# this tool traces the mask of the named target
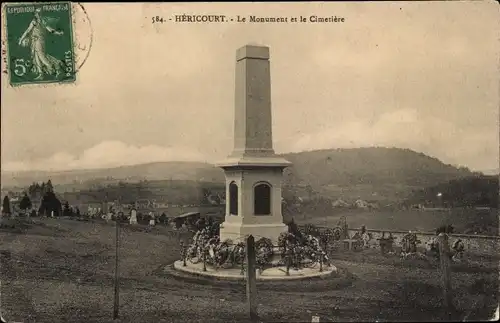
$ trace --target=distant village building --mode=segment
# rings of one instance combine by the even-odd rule
[[[363,200],[359,199],[355,201],[353,205],[357,208],[367,209],[369,207],[369,203]]]
[[[348,203],[343,200],[339,198],[331,203],[332,207],[337,208],[344,208],[349,207],[349,203]]]
[[[204,204],[206,203],[214,206],[221,205],[225,205],[226,201],[225,195],[225,191],[221,191],[216,189],[205,189],[203,193],[203,199],[205,200],[200,203]]]
[[[209,204],[210,203],[212,205],[218,205],[219,203],[218,199],[217,197],[210,194],[209,194],[205,197]]]
[[[87,206],[87,214],[92,217],[95,217],[101,214],[102,213],[101,204],[100,204],[94,203],[96,204],[91,204]]]
[[[136,201],[136,207],[139,209],[144,209],[153,208],[154,206],[154,201],[151,201],[147,199],[140,199]]]
[[[155,203],[155,208],[168,208],[169,206],[168,202],[157,202],[159,203]]]
[[[221,205],[225,205],[226,203],[226,201],[225,192],[221,192],[223,193],[217,193],[218,199],[219,197],[220,203]]]

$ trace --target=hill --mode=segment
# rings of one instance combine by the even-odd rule
[[[358,185],[402,184],[416,186],[427,186],[449,179],[471,175],[470,171],[465,168],[458,168],[451,165],[447,165],[435,158],[407,149],[373,147],[375,148],[368,148],[324,150],[288,154],[284,156],[294,164],[287,170],[296,182],[307,182],[313,186],[321,186],[334,184],[339,186]]]
[[[153,163],[102,169],[60,171],[56,172],[42,171],[2,172],[2,188],[11,187],[24,187],[34,182],[38,182],[45,181],[50,178],[58,191],[68,191],[97,188],[110,184],[115,184],[119,182],[124,182],[135,183],[141,181],[164,180],[162,179],[185,181],[191,181],[195,180],[211,182],[221,182],[224,178],[222,171],[210,164],[199,162],[158,162]]]
[[[67,201],[72,205],[97,204],[106,200],[111,201],[119,200],[125,204],[132,204],[139,201],[139,206],[145,203],[154,202],[163,205],[167,204],[182,205],[210,205],[205,193],[211,193],[215,197],[217,193],[223,194],[225,187],[223,183],[200,182],[194,181],[185,181],[167,180],[165,181],[141,181],[137,183],[127,183],[121,182],[93,189],[87,189],[76,192],[60,192],[59,195],[62,200]],[[165,208],[165,206],[156,206],[157,209]]]
[[[472,172],[465,168],[459,168],[445,164],[435,158],[407,149],[373,147],[373,148],[340,149],[305,152],[284,155],[294,165],[285,171],[285,184],[299,190],[305,186],[309,186],[319,194],[325,197],[341,198],[350,200],[357,199],[376,201],[398,201],[404,198],[414,190],[434,185],[454,179],[471,176]]]
[[[285,171],[285,186],[290,188],[293,194],[300,196],[315,193],[328,197],[359,198],[377,200],[399,200],[415,189],[435,185],[439,183],[473,175],[468,169],[446,165],[437,159],[406,149],[374,147],[376,148],[335,149],[285,154],[283,156],[294,164]],[[43,181],[50,178],[54,184],[55,189],[60,192],[67,191],[93,190],[120,182],[133,182],[159,180],[168,180],[222,183],[224,179],[223,171],[210,164],[191,162],[162,162],[105,169],[68,171],[60,172],[2,172],[2,187],[25,187],[35,181]]]

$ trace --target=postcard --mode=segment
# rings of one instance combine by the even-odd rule
[[[495,0],[462,1],[381,1],[194,3],[3,2],[2,6],[0,286],[0,317],[3,322],[333,322],[482,321],[498,320],[499,263],[499,124],[500,88],[499,59],[500,3]]]

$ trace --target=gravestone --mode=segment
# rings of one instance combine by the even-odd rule
[[[154,226],[155,224],[155,217],[153,212],[150,212],[149,215],[150,218],[149,223],[150,226]]]
[[[132,225],[136,225],[137,223],[137,211],[134,209],[132,209],[131,212],[131,214],[129,222]]]

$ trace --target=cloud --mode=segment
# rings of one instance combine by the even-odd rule
[[[367,147],[377,147],[375,146],[406,148],[425,153],[438,158],[444,162],[457,165],[470,165],[474,169],[487,169],[498,164],[498,151],[493,147],[498,147],[498,137],[491,135],[491,131],[478,129],[473,133],[464,131],[454,124],[445,120],[430,116],[424,117],[414,109],[407,108],[385,113],[381,115],[373,122],[364,119],[347,122],[336,127],[331,127],[312,134],[301,134],[286,143],[282,143],[282,147],[291,152],[307,151],[321,149]]]
[[[403,109],[392,112],[383,114],[373,123],[367,120],[360,120],[350,121],[334,127],[328,128],[312,134],[302,135],[294,140],[295,144],[291,144],[292,151],[298,151],[335,148],[349,148],[369,146],[382,146],[408,143],[408,141],[415,141],[415,137],[420,135],[420,130],[417,123],[418,117],[415,110],[407,109]],[[426,138],[419,138],[424,140]]]
[[[15,161],[2,163],[2,170],[7,171],[43,170],[48,171],[80,169],[89,169],[113,167],[154,162],[177,161],[204,161],[205,157],[201,153],[181,147],[164,147],[155,145],[139,146],[128,145],[119,141],[104,141],[84,151],[79,157],[65,152],[59,152],[49,157],[30,161]]]

